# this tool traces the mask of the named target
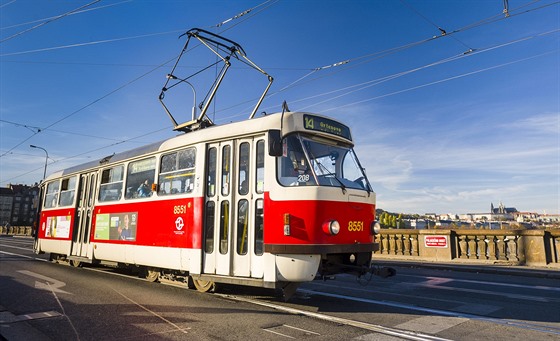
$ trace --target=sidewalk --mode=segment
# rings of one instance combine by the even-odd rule
[[[398,260],[378,259],[374,258],[372,264],[381,266],[392,267],[428,268],[441,270],[470,272],[505,275],[520,276],[560,279],[560,268],[527,266],[521,265],[479,264],[460,263],[458,262],[448,263],[424,261]]]

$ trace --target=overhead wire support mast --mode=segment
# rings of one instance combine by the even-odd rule
[[[247,65],[268,77],[268,84],[259,99],[253,110],[249,116],[249,120],[253,118],[269,90],[273,82],[273,78],[248,58],[242,47],[237,43],[231,40],[205,30],[197,28],[193,28],[179,37],[187,35],[187,40],[171,71],[167,76],[167,80],[165,83],[159,96],[159,100],[174,126],[174,130],[186,132],[203,128],[214,124],[207,115],[207,111],[215,96],[219,87],[223,80],[227,71],[231,65],[231,59],[232,57]],[[185,78],[180,78],[175,75],[175,71],[181,59],[187,50],[191,38],[197,39],[201,44],[205,46],[220,59],[217,63],[224,62],[223,66],[209,90],[203,103],[200,103],[201,113],[195,118],[193,114],[192,120],[179,124],[174,117],[166,104],[164,103],[165,93],[172,88],[182,83],[186,83],[192,86],[189,79],[215,65],[216,63],[204,68]]]

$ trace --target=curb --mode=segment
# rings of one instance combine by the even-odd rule
[[[495,274],[530,277],[534,277],[554,279],[560,279],[560,269],[544,268],[530,268],[526,267],[522,268],[518,266],[514,268],[509,266],[489,265],[480,266],[465,264],[432,263],[392,260],[375,260],[374,265],[401,267],[438,269],[439,270],[458,271],[478,273]]]

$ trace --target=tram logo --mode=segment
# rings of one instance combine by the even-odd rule
[[[180,231],[181,230],[182,230],[184,226],[184,222],[182,217],[178,217],[175,222],[176,229]]]

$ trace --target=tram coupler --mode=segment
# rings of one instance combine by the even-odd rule
[[[396,269],[389,267],[371,267],[368,272],[372,273],[371,274],[385,278],[391,277],[396,275]]]

